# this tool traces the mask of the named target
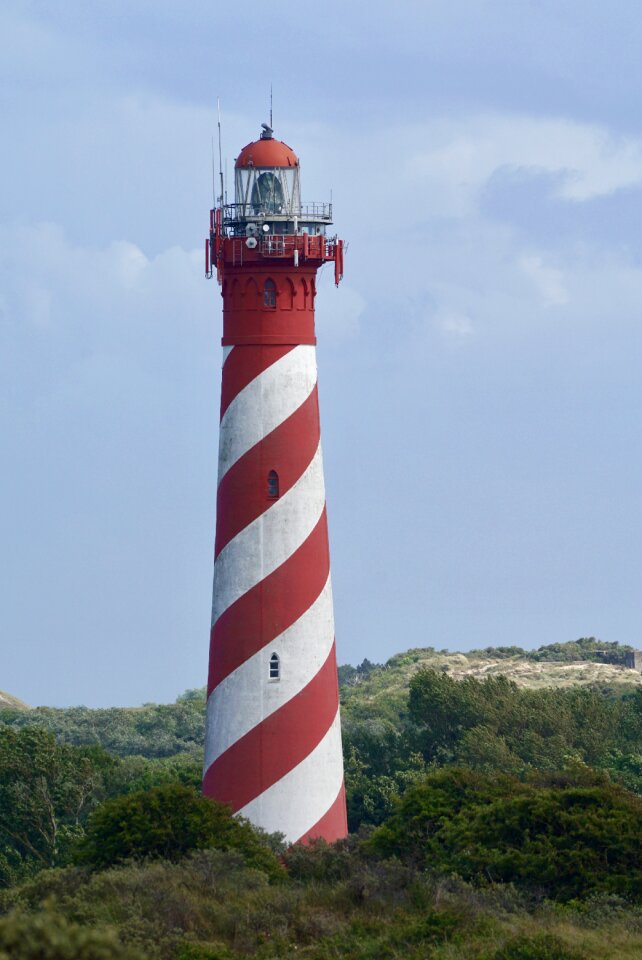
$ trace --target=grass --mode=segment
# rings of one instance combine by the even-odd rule
[[[529,903],[510,886],[478,890],[454,878],[436,878],[410,870],[395,861],[365,862],[358,857],[344,859],[338,875],[331,880],[310,876],[292,876],[282,883],[270,883],[264,874],[246,867],[237,853],[199,852],[176,864],[161,862],[128,865],[94,874],[75,868],[45,872],[23,887],[3,894],[0,911],[9,912],[18,905],[37,916],[45,904],[69,922],[97,929],[116,929],[123,943],[137,949],[149,960],[230,960],[250,956],[264,959],[297,957],[320,960],[493,960],[499,951],[521,941],[528,952],[516,954],[538,960],[576,957],[580,960],[630,959],[642,957],[642,912],[619,902],[594,902],[590,908]],[[543,952],[543,944],[556,944],[557,953]]]
[[[347,714],[355,719],[364,719],[374,714],[395,721],[405,714],[410,680],[417,670],[424,668],[447,672],[452,679],[462,679],[467,676],[479,678],[503,675],[523,687],[532,689],[553,688],[566,688],[574,686],[598,686],[621,690],[632,689],[642,685],[642,673],[622,666],[588,661],[563,662],[549,661],[533,661],[520,656],[497,658],[482,656],[467,656],[461,653],[438,652],[430,648],[417,648],[395,656],[354,685],[342,686],[341,699]]]

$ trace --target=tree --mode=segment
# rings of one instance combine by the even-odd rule
[[[247,863],[275,876],[281,875],[281,868],[266,839],[244,819],[235,817],[227,806],[200,795],[192,788],[176,783],[137,792],[106,801],[93,812],[89,820],[85,837],[77,857],[79,862],[102,868],[130,859],[161,858],[176,861],[193,850],[211,848],[223,850],[235,849],[243,854]]]
[[[580,773],[575,784],[567,773],[555,784],[524,783],[514,778],[451,768],[433,773],[407,790],[393,816],[371,836],[373,848],[386,856],[395,855],[438,871],[451,872],[478,883],[496,882],[513,883],[564,901],[597,893],[611,893],[633,900],[642,900],[642,864],[639,857],[642,799],[607,782],[591,783],[590,773]]]
[[[81,832],[81,822],[96,801],[95,792],[100,779],[92,760],[81,751],[57,743],[52,735],[37,727],[20,730],[0,726],[0,885],[11,883],[30,868],[48,867],[63,862],[75,837]]]

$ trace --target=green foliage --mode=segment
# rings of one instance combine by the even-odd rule
[[[489,646],[485,648],[475,649],[466,652],[465,656],[470,659],[486,658],[489,659],[509,659],[516,657],[529,658],[531,654],[520,646]]]
[[[0,960],[146,960],[138,950],[122,945],[115,930],[81,926],[70,922],[51,909],[40,913],[30,914],[15,912],[0,921]]]
[[[376,720],[352,721],[348,718],[345,724],[343,733],[349,830],[356,830],[361,823],[380,824],[392,811],[396,802],[409,783],[413,782],[425,772],[425,764],[421,755],[413,751],[405,731],[386,719]]]
[[[139,756],[129,756],[122,758],[113,758],[113,764],[104,774],[104,798],[110,798],[173,783],[179,783],[199,790],[202,780],[202,761],[197,760],[186,754],[179,754],[173,757],[152,760]]]
[[[193,788],[200,786],[201,776],[200,764],[185,755],[154,761],[139,757],[128,757],[122,760],[109,754],[98,746],[80,748],[58,743],[51,733],[36,726],[17,729],[0,725],[0,887],[13,883],[41,868],[67,863],[76,844],[83,836],[85,823],[92,809],[105,799],[164,784],[180,783]]]
[[[19,728],[37,725],[53,733],[60,742],[78,746],[100,745],[113,754],[124,757],[136,755],[156,759],[186,753],[195,758],[202,754],[205,702],[204,690],[191,690],[179,697],[176,703],[167,705],[147,704],[140,708],[115,708],[94,710],[84,707],[62,709],[43,707],[25,711],[11,710],[0,710],[0,723]]]
[[[53,931],[62,959],[139,957],[125,950],[142,950],[146,960],[233,960],[250,955],[271,958],[299,955],[311,960],[402,960],[576,960],[642,956],[642,911],[630,902],[640,899],[639,841],[640,801],[612,781],[642,793],[642,687],[623,695],[615,690],[579,688],[526,690],[503,678],[452,680],[449,673],[464,657],[412,649],[380,665],[369,663],[341,668],[348,816],[353,835],[341,842],[289,849],[277,860],[278,843],[199,795],[204,690],[186,691],[173,705],[111,711],[71,710],[0,711],[0,882],[0,925],[30,923]],[[579,641],[574,649],[541,648],[528,659],[602,659],[610,650]],[[525,656],[519,647],[486,650],[495,659]],[[418,670],[407,691],[409,673],[434,658],[436,670]],[[55,810],[55,845],[46,831],[50,809]],[[8,833],[20,827],[35,853]],[[46,939],[35,956],[50,960]],[[42,868],[68,863],[73,855],[77,867]],[[24,955],[1,946],[13,959]],[[545,896],[557,901],[537,908]],[[547,933],[536,933],[544,917]]]
[[[347,664],[338,667],[339,686],[354,686],[360,683],[374,672],[381,669],[381,664],[373,663],[366,658],[357,667]]]
[[[514,938],[496,951],[486,956],[485,960],[583,960],[587,955],[567,946],[558,938],[545,933],[533,937],[527,936]]]
[[[563,901],[601,892],[617,894],[632,900],[642,900],[642,863],[639,856],[642,800],[622,789],[605,783],[600,785],[573,784],[567,776],[554,786],[523,783],[509,776],[488,775],[470,770],[445,769],[429,775],[424,781],[409,788],[391,818],[372,835],[371,845],[385,856],[396,855],[438,871],[453,873],[478,883],[512,883]]]
[[[95,791],[100,778],[91,757],[56,742],[52,735],[38,728],[18,730],[0,726],[0,886],[9,884],[34,869],[50,866],[64,861],[74,840],[81,831],[81,823],[95,801]]]
[[[175,783],[129,794],[105,802],[91,814],[78,860],[98,868],[104,868],[129,859],[158,858],[176,860],[197,849],[215,848],[223,850],[234,849],[243,854],[247,863],[277,877],[281,872],[278,862],[267,842],[248,822],[233,816],[229,808],[200,795],[194,789]]]
[[[416,744],[427,761],[464,763],[481,769],[517,772],[532,769],[557,770],[573,760],[607,768],[612,762],[612,751],[639,751],[642,698],[612,700],[587,688],[527,690],[501,676],[479,680],[471,676],[457,682],[446,674],[430,670],[419,670],[410,682],[409,714],[416,731]]]
[[[540,662],[545,661],[575,662],[582,661],[601,662],[615,664],[625,664],[625,654],[634,650],[633,647],[616,642],[602,641],[593,637],[589,637],[563,643],[555,643],[539,647],[536,651],[529,651],[527,655],[530,659]]]
[[[596,960],[609,957],[628,960],[639,957],[642,946],[641,916],[630,904],[625,914],[603,908],[599,923],[587,928],[586,914],[562,907],[529,913],[512,888],[476,889],[454,878],[439,878],[394,860],[377,860],[356,837],[332,846],[321,844],[287,853],[289,881],[273,885],[264,873],[247,867],[235,851],[200,850],[177,862],[161,861],[134,863],[89,874],[74,868],[47,872],[14,892],[25,915],[38,918],[45,900],[66,925],[79,924],[87,931],[115,929],[122,943],[141,950],[148,960],[236,960],[253,955],[263,960],[299,956],[314,960],[495,960],[515,957],[532,960]]]

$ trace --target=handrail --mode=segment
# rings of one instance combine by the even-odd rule
[[[332,203],[325,203],[313,202],[304,204],[292,205],[281,212],[255,211],[254,204],[248,203],[240,203],[226,204],[223,209],[225,223],[234,223],[244,220],[266,219],[279,220],[292,220],[296,218],[304,221],[309,220],[320,220],[331,222],[332,218]]]

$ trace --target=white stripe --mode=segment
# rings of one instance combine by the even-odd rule
[[[326,661],[331,651],[334,640],[334,628],[331,581],[329,576],[325,586],[317,599],[299,619],[270,643],[251,657],[220,682],[208,698],[205,751],[205,770],[209,767],[223,752],[263,720],[290,700],[310,683]],[[280,680],[269,681],[269,661],[274,652],[280,657]]]
[[[229,355],[234,348],[234,344],[230,346],[223,346],[223,357],[222,364],[224,365]]]
[[[315,347],[310,345],[298,345],[266,369],[239,392],[226,410],[220,424],[219,443],[219,483],[230,468],[240,457],[271,432],[299,408],[313,390],[317,379]]]
[[[220,551],[214,566],[212,626],[228,607],[282,564],[305,542],[321,516],[325,503],[325,495],[321,443],[312,460],[297,482],[264,513],[249,524]]]
[[[321,819],[338,796],[343,780],[343,769],[339,710],[327,733],[314,750],[298,765],[238,812],[253,823],[269,832],[282,832],[290,843],[296,842]]]

